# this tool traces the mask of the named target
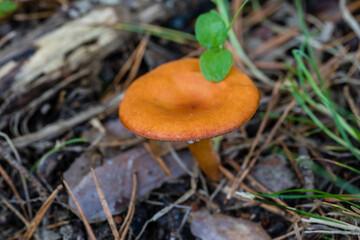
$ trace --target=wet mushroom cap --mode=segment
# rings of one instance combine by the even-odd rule
[[[137,79],[127,90],[119,108],[119,117],[124,126],[138,135],[147,138],[166,141],[185,141],[215,137],[231,131],[241,126],[253,116],[259,104],[259,91],[249,77],[233,66],[226,78],[220,82],[210,82],[203,77],[200,71],[198,59],[184,59],[167,63],[162,65]]]

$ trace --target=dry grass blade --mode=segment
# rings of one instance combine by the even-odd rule
[[[234,197],[236,199],[247,202],[251,203],[254,206],[259,206],[264,209],[270,212],[282,217],[288,221],[291,222],[293,221],[293,217],[289,215],[283,210],[275,206],[264,203],[262,203],[258,201],[253,199],[253,195],[252,194],[248,194],[252,192],[256,192],[255,190],[244,183],[241,183],[241,187],[247,192],[235,192]],[[226,194],[228,194],[231,190],[230,186],[226,186],[222,188],[222,192]]]
[[[165,163],[161,157],[154,153],[154,152],[151,147],[148,143],[144,142],[143,144],[145,148],[153,158],[157,162],[168,178],[171,178],[171,172],[170,170]]]
[[[137,74],[144,55],[149,38],[149,34],[145,35],[138,47],[136,54],[134,63],[124,84],[123,85],[123,89],[127,88],[135,78]]]
[[[283,2],[281,1],[272,1],[272,2],[266,5],[259,10],[251,12],[248,16],[244,18],[243,25],[245,29],[242,31],[246,31],[254,25],[258,23],[272,14],[278,10],[282,6]]]
[[[4,239],[5,240],[16,240],[20,239],[23,234],[23,233],[25,230],[26,229],[22,229],[18,231],[14,234],[14,235],[8,238]]]
[[[359,128],[360,126],[360,115],[355,102],[350,93],[349,86],[347,86],[349,85],[345,86],[343,90],[344,94],[345,97],[352,112],[356,117],[359,120],[357,121]]]
[[[3,198],[2,203],[14,213],[24,224],[24,225],[28,227],[29,226],[29,222],[25,219],[17,209],[5,199],[4,200]]]
[[[136,174],[134,171],[132,174],[133,184],[132,192],[128,211],[123,223],[119,230],[120,234],[122,231],[121,240],[124,240],[126,236],[131,223],[132,219],[134,215],[135,209],[135,204],[137,185],[137,179]]]
[[[175,207],[175,206],[180,204],[184,202],[192,196],[194,195],[196,188],[196,186],[194,178],[192,178],[191,185],[191,189],[189,190],[172,204],[163,208],[152,216],[151,219],[147,220],[141,230],[137,237],[136,236],[135,240],[139,240],[146,229],[149,223],[155,221],[163,216]]]
[[[32,236],[43,218],[43,217],[57,195],[58,193],[63,187],[62,185],[59,185],[51,194],[45,202],[41,207],[30,224],[27,230],[22,238],[22,240],[29,240]]]
[[[260,183],[254,178],[250,175],[249,174],[248,179],[249,181],[252,186],[257,188],[259,190],[264,193],[269,193],[271,192],[267,189]],[[220,171],[231,181],[234,181],[235,178],[232,173],[223,167],[220,167]],[[240,171],[241,169],[240,165],[239,165],[235,162],[231,160],[227,162],[231,164],[231,165],[236,171]],[[286,215],[285,211],[289,213],[289,215],[293,215],[294,217],[299,218],[298,214],[294,212],[287,210],[281,210],[282,212],[282,216]],[[273,197],[272,198],[273,200],[280,205],[288,207],[288,205],[283,201],[277,198]],[[240,186],[244,189],[249,192],[255,192],[255,190],[250,188],[242,182]],[[273,207],[273,208],[277,209],[276,207],[268,205],[265,205],[269,208]]]
[[[250,51],[249,57],[252,58],[252,59],[264,54],[267,52],[272,50],[290,40],[299,34],[299,30],[295,28],[291,28],[293,29],[289,29],[284,33],[279,35],[262,44],[251,52]]]
[[[37,141],[42,140],[62,134],[71,129],[75,126],[92,118],[101,114],[118,106],[120,101],[122,100],[123,94],[119,94],[110,98],[103,104],[97,105],[83,111],[77,114],[73,117],[69,119],[64,120],[60,120],[54,123],[49,124],[44,127],[37,132],[33,132],[23,136],[18,137],[13,139],[14,145],[19,148],[23,148]]]
[[[288,237],[289,237],[296,234],[295,230],[292,231],[287,233],[279,237],[272,239],[275,240],[279,240],[288,239]],[[305,229],[302,227],[301,227],[297,230],[302,231]]]
[[[79,213],[80,217],[84,224],[87,232],[91,240],[96,240],[96,238],[90,225],[80,205],[72,191],[66,181],[64,180],[63,182],[70,196],[74,202],[76,206]]]
[[[273,89],[271,99],[268,106],[267,107],[265,115],[261,123],[254,140],[246,157],[242,165],[242,169],[244,170],[247,166],[250,160],[251,155],[253,154],[255,149],[266,126],[269,119],[269,116],[272,110],[276,105],[279,99],[280,94],[279,91],[281,83],[281,82],[282,81],[278,80],[275,85]],[[232,190],[227,194],[226,199],[229,200],[234,193],[241,182],[240,183],[240,178],[242,171],[239,171],[233,184],[231,188]]]
[[[351,14],[349,10],[347,9],[346,4],[346,0],[340,0],[339,5],[340,3],[340,7],[344,20],[346,21],[356,34],[359,39],[360,37],[360,27],[357,21]]]
[[[9,186],[12,191],[14,194],[16,198],[19,202],[20,207],[23,212],[24,216],[26,220],[29,220],[29,218],[25,208],[23,204],[22,205],[22,200],[16,188],[11,179],[2,166],[0,164],[0,174],[4,179]]]
[[[195,194],[198,198],[206,203],[209,207],[217,212],[220,212],[221,210],[219,206],[214,202],[209,199],[205,196],[199,193],[200,192],[195,192]]]
[[[120,236],[118,231],[117,230],[116,225],[111,213],[110,209],[106,200],[103,192],[97,177],[93,168],[91,168],[91,172],[94,180],[99,197],[103,208],[108,222],[112,231],[113,235],[116,240],[120,239]]]
[[[60,227],[66,225],[70,224],[70,221],[66,221],[68,220],[64,221],[63,221],[52,224],[46,226],[47,231],[48,230]]]
[[[55,12],[51,11],[42,11],[44,12],[39,12],[23,14],[21,13],[14,15],[14,20],[19,21],[24,21],[33,20],[49,18],[55,14]]]
[[[35,189],[39,194],[40,196],[45,198],[46,197],[48,196],[46,190],[38,180],[31,174],[29,172],[26,168],[17,161],[7,152],[0,146],[0,158],[4,159],[8,164],[18,170],[21,174],[22,175],[28,179],[35,188]]]
[[[27,202],[28,216],[29,216],[28,219],[32,219],[32,209],[30,203],[30,199],[27,182],[26,181],[25,176],[19,169],[21,181],[23,186],[25,198]],[[13,153],[17,162],[14,162],[15,166],[17,164],[21,166],[22,166],[22,163],[20,155],[8,135],[0,131],[0,136],[4,138],[5,138],[6,141]],[[11,161],[12,161],[12,159],[8,159]],[[27,170],[28,169],[23,168],[23,169]]]
[[[281,82],[283,82],[279,79],[276,83],[273,89],[271,97],[264,116],[256,135],[254,140],[248,153],[242,165],[242,169],[245,169],[248,164],[250,160],[251,155],[253,154],[256,147],[260,140],[262,134],[266,126],[269,119],[269,116],[272,110],[274,109],[280,98],[280,90]]]
[[[350,206],[352,209],[353,210],[357,213],[360,214],[360,210],[357,208],[353,206]]]
[[[255,164],[261,153],[268,145],[274,137],[276,132],[291,110],[295,105],[297,102],[294,98],[289,104],[270,132],[264,143],[256,153],[256,154],[252,159],[246,169],[242,172],[240,171],[238,175],[236,177],[232,186],[232,191],[229,192],[226,198],[228,200],[229,200],[234,192],[235,192],[239,185],[245,178]]]
[[[297,222],[295,220],[294,224],[294,228],[295,234],[297,240],[301,240],[302,239],[301,236],[299,227]]]
[[[305,185],[304,179],[298,166],[295,161],[295,160],[292,155],[289,149],[285,143],[283,142],[280,143],[280,144],[285,152],[286,156],[294,170],[298,178],[303,186]]]
[[[243,18],[242,13],[240,13],[233,23],[233,27],[235,35],[238,37],[239,41],[241,44],[242,45],[244,44],[243,37],[242,26]],[[243,0],[234,0],[236,1],[232,1],[230,8],[231,12],[231,15],[233,16],[236,14],[237,8],[238,10],[241,6],[243,2]]]
[[[189,170],[180,158],[179,156],[172,146],[168,141],[167,144],[167,145],[171,155],[172,155],[173,158],[176,162],[181,168],[182,170],[183,168],[184,172],[186,172],[189,176],[194,177],[193,171],[192,173],[191,170]]]
[[[286,68],[282,62],[272,61],[254,61],[254,65],[260,69],[265,70],[286,70]]]
[[[144,37],[136,48],[125,63],[121,68],[117,74],[114,79],[103,98],[103,101],[109,97],[114,89],[116,89],[116,87],[124,76],[130,70],[139,54],[138,52],[144,51],[148,41],[148,37]]]
[[[320,224],[327,226],[338,228],[343,230],[350,231],[357,234],[360,234],[360,227],[338,220],[335,220],[338,222],[332,222],[320,219],[318,219],[310,217],[311,218],[307,219],[304,218],[300,220],[307,223]]]

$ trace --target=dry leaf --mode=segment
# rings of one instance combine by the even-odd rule
[[[202,209],[202,210],[192,213],[191,232],[197,237],[203,240],[256,240],[269,240],[271,239],[263,228],[258,224],[244,219],[231,217],[226,215],[220,214],[215,214],[211,215],[206,209]]]
[[[137,173],[138,179],[138,186],[136,195],[137,199],[143,198],[154,189],[159,187],[168,179],[165,175],[163,171],[156,162],[147,152],[143,147],[137,147],[106,161],[103,165],[96,168],[95,172],[105,196],[112,214],[118,214],[126,208],[130,200],[132,188],[132,168]],[[65,181],[69,180],[66,178],[72,178],[71,187],[85,214],[89,221],[105,220],[105,214],[101,205],[92,175],[88,173],[77,183],[74,182],[74,177],[69,174],[64,174]],[[171,171],[173,179],[185,174],[185,173],[172,158],[170,155],[163,156],[164,161]],[[186,151],[180,151],[179,154],[185,165],[190,169],[193,162],[190,152]],[[69,198],[69,203],[76,213],[73,201]],[[77,169],[69,169],[74,175]],[[76,162],[72,166],[80,166]],[[88,159],[88,165],[91,160],[92,159]]]

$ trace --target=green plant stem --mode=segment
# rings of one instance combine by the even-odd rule
[[[233,30],[230,28],[228,35],[230,41],[236,52],[245,64],[253,74],[254,76],[264,83],[268,85],[274,85],[274,83],[263,73],[256,67],[248,57],[243,49],[236,36]],[[227,8],[227,2],[223,0],[216,0],[215,3],[219,11],[219,12],[227,26],[229,26],[230,22],[229,21],[229,16]]]
[[[227,28],[228,28],[228,32],[229,31],[233,24],[236,19],[242,10],[245,5],[247,4],[248,0],[245,0],[237,11],[236,14],[235,14],[230,22],[230,23]]]
[[[148,33],[151,35],[169,40],[183,44],[191,43],[193,44],[197,42],[196,37],[192,34],[183,32],[172,29],[157,26],[153,25],[147,25],[141,26],[129,24],[121,23],[119,23],[115,25],[117,29],[123,30],[140,33]]]

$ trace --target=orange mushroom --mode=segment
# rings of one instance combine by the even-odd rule
[[[150,139],[166,141],[189,141],[189,147],[200,167],[208,177],[214,180],[219,180],[221,176],[219,168],[220,158],[214,149],[210,138],[227,133],[241,126],[252,117],[258,107],[259,99],[259,91],[249,77],[233,66],[225,79],[219,82],[210,82],[202,76],[199,65],[199,59],[192,58],[174,61],[162,65],[137,79],[128,89],[119,107],[119,114],[120,120],[124,126],[136,134]]]

